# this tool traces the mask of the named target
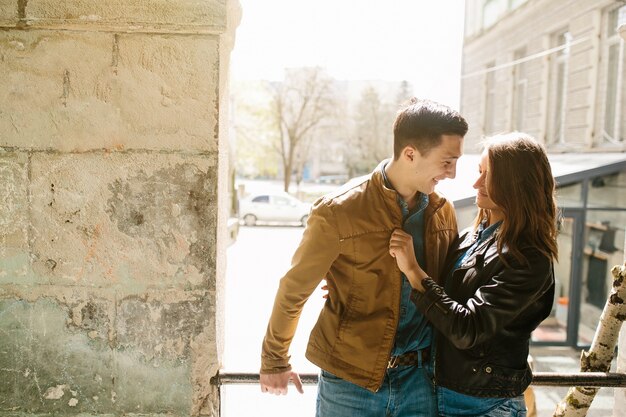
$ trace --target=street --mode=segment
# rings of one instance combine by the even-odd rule
[[[266,227],[262,226],[248,227],[242,226],[239,231],[238,239],[228,250],[226,289],[226,323],[225,350],[223,372],[259,372],[261,345],[280,279],[288,269],[292,255],[304,231],[303,227],[283,226]],[[294,412],[300,417],[314,417],[315,410],[316,386],[304,386],[305,395],[300,395],[292,386],[287,396],[275,396],[261,393],[258,385],[233,385],[222,387],[222,413],[223,417],[293,416]],[[295,371],[302,373],[317,373],[318,369],[304,358],[309,333],[323,304],[322,291],[318,289],[311,297],[305,306],[290,352],[292,356],[291,362]]]
[[[284,227],[245,226],[240,228],[237,242],[229,248],[227,270],[226,297],[226,351],[224,361],[224,369],[231,372],[257,372],[260,365],[260,348],[272,307],[274,298],[280,279],[288,269],[292,255],[304,231],[303,227],[284,226]],[[300,321],[296,335],[291,345],[292,363],[297,371],[305,373],[317,372],[317,368],[309,363],[304,357],[309,332],[316,320],[323,303],[322,293],[319,289],[307,303]]]

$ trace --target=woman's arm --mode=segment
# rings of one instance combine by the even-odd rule
[[[433,325],[459,349],[468,349],[492,338],[531,304],[539,299],[553,284],[551,261],[536,250],[525,250],[524,254],[528,260],[527,264],[511,261],[509,268],[500,262],[501,266],[466,302],[462,304],[454,300],[438,285],[430,278],[425,276],[411,252],[412,241],[399,232],[390,242],[390,251],[416,291],[411,295],[414,303]]]

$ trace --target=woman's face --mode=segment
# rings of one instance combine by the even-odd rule
[[[492,176],[491,168],[490,167],[488,151],[485,149],[482,154],[479,164],[479,177],[473,186],[477,191],[476,204],[479,208],[487,210],[499,210],[498,206],[493,201],[490,197],[488,192],[489,186]]]

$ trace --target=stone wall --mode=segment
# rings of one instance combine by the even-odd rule
[[[227,80],[228,60],[239,15],[237,0],[1,0],[0,5],[0,249],[0,415],[117,415],[126,414],[219,415],[219,396],[210,379],[218,370],[223,346],[222,292],[225,258],[227,155]]]

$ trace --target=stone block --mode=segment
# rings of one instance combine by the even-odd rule
[[[127,127],[127,135],[131,138],[127,146],[133,148],[217,151],[218,101],[216,85],[218,85],[218,39],[198,36],[154,36],[130,34],[118,36],[118,54],[115,80],[119,88],[119,97],[115,99],[123,125]]]
[[[18,19],[18,0],[5,0],[0,3],[0,26],[16,26]]]
[[[119,112],[111,105],[97,98],[98,80],[105,74],[111,71],[112,34],[35,31],[0,31],[0,73],[5,74],[0,79],[0,100],[3,104],[0,114],[0,145],[24,148],[46,149],[50,148],[65,151],[112,147],[120,133]]]
[[[126,413],[134,411],[149,415],[161,413],[178,416],[189,416],[192,403],[192,390],[190,377],[190,363],[186,361],[164,361],[155,366],[148,362],[144,362],[141,356],[135,352],[120,351],[116,353],[116,372],[117,376],[114,394],[117,410]]]
[[[210,30],[216,32],[221,32],[225,30],[226,22],[226,0],[206,0],[202,1],[192,0],[76,0],[70,1],[48,0],[28,0],[26,8],[26,16],[30,23],[38,25],[53,24],[75,24],[88,26],[103,25],[118,27],[125,26],[134,30],[170,27],[179,27],[186,31],[201,30]]]
[[[136,351],[140,352],[145,361],[151,361],[155,367],[162,361],[188,361],[191,355],[191,341],[194,336],[200,334],[203,330],[211,325],[210,313],[212,304],[207,294],[201,292],[192,297],[181,300],[180,293],[165,294],[158,298],[142,299],[135,296],[126,297],[118,303],[116,326],[117,342],[120,347],[131,347]]]
[[[117,393],[116,400],[120,411],[140,410],[144,412],[170,412],[184,415],[190,413],[194,389],[190,376],[194,367],[203,365],[198,360],[193,344],[194,340],[205,331],[214,331],[214,319],[213,303],[204,291],[187,298],[181,298],[180,293],[163,294],[155,298],[149,296],[144,298],[128,297],[118,302],[116,329],[117,351],[116,355]],[[214,351],[215,341],[212,345],[204,344],[202,350],[208,352]],[[205,375],[209,374],[205,368]],[[168,381],[167,385],[161,382]]]
[[[199,410],[207,397],[216,400],[209,378],[216,372],[215,339],[204,336],[214,332],[214,302],[206,292],[165,292],[126,297],[117,302],[99,297],[85,291],[69,291],[61,287],[52,287],[44,297],[41,292],[31,300],[0,299],[0,389],[0,408],[19,414],[88,415],[96,409],[98,415],[138,413],[145,415],[166,414],[172,416],[196,415],[192,410]],[[196,394],[201,388],[205,397]],[[202,381],[195,376],[202,375]]]
[[[54,149],[64,152],[98,149],[155,149],[212,151],[217,149],[217,120],[218,44],[215,37],[131,34],[120,35],[94,32],[0,31],[0,73],[7,75],[0,78],[0,102],[4,103],[0,113],[0,146],[40,149]]]
[[[215,287],[216,218],[216,156],[183,156],[158,153],[93,153],[63,155],[40,153],[33,156],[31,180],[32,210],[39,214],[33,217],[33,270],[53,284],[122,288],[131,293],[139,293],[148,288],[204,289]]]
[[[24,153],[9,152],[0,154],[0,199],[2,206],[0,213],[0,283],[26,283],[30,275],[30,263],[28,242],[29,224],[28,179],[28,155]]]
[[[91,338],[83,331],[69,326],[69,307],[49,299],[42,298],[34,302],[11,299],[0,300],[0,385],[0,409],[29,414],[46,413],[67,415],[96,410],[105,413],[114,411],[112,394],[114,384],[112,351],[104,340]]]

